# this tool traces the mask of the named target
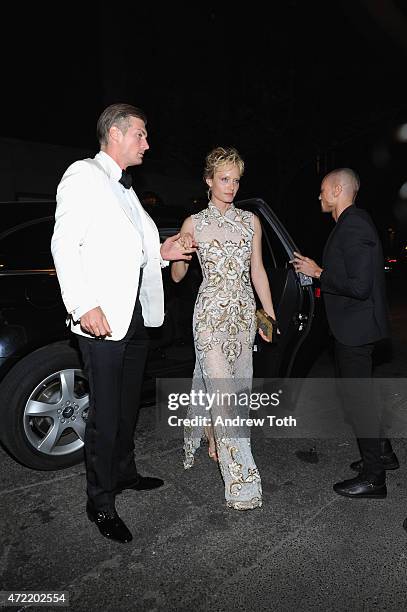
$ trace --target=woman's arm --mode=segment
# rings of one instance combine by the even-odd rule
[[[175,282],[179,282],[183,279],[187,272],[189,266],[189,262],[181,260],[177,261],[173,261],[171,268],[171,277]],[[179,240],[182,244],[184,234],[189,234],[184,238],[187,240],[188,244],[182,246],[192,246],[194,243],[194,238],[192,217],[190,216],[184,220],[180,231],[181,235]]]
[[[262,241],[261,243],[262,231],[260,221],[256,215],[254,215],[254,231],[252,247],[251,264],[251,277],[254,288],[263,308],[272,318],[276,319],[269,282],[263,263],[262,256]]]

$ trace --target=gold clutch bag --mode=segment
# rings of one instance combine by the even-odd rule
[[[271,317],[271,316],[267,314],[263,308],[256,310],[256,314],[257,324],[258,328],[262,330],[265,336],[272,342],[273,338],[273,331],[277,332],[277,324],[276,320]]]

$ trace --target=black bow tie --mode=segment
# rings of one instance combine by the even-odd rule
[[[130,189],[132,185],[132,177],[130,173],[125,170],[122,170],[122,175],[119,181],[126,189]]]

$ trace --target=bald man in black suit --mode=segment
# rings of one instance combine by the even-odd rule
[[[387,494],[385,474],[385,469],[396,469],[399,465],[389,440],[380,436],[380,419],[374,407],[373,395],[369,394],[369,385],[363,383],[363,379],[369,379],[372,374],[372,353],[376,342],[389,336],[389,332],[382,248],[376,229],[368,213],[354,205],[360,182],[357,174],[349,168],[340,168],[329,173],[322,181],[320,197],[322,211],[331,213],[336,224],[325,245],[322,268],[312,260],[297,253],[293,261],[296,271],[320,279],[329,325],[335,341],[336,376],[354,381],[342,381],[341,386],[347,409],[357,437],[362,459],[351,464],[351,468],[360,472],[357,477],[334,484],[335,493],[352,498],[385,498]],[[355,379],[362,381],[359,385]]]

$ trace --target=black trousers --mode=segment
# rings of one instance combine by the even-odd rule
[[[134,456],[134,431],[139,409],[141,388],[148,348],[148,334],[143,321],[140,301],[137,299],[127,335],[121,341],[101,340],[78,336],[79,344],[89,381],[90,393],[90,406],[85,432],[85,455],[88,499],[96,510],[112,510],[114,506],[114,490],[118,481],[138,477]]]
[[[338,378],[350,380],[338,381],[345,414],[352,425],[356,435],[364,465],[364,476],[384,478],[384,471],[381,459],[380,442],[380,418],[374,394],[368,381],[372,376],[372,356],[374,345],[370,344],[358,346],[347,346],[335,340],[335,358],[336,374]]]

